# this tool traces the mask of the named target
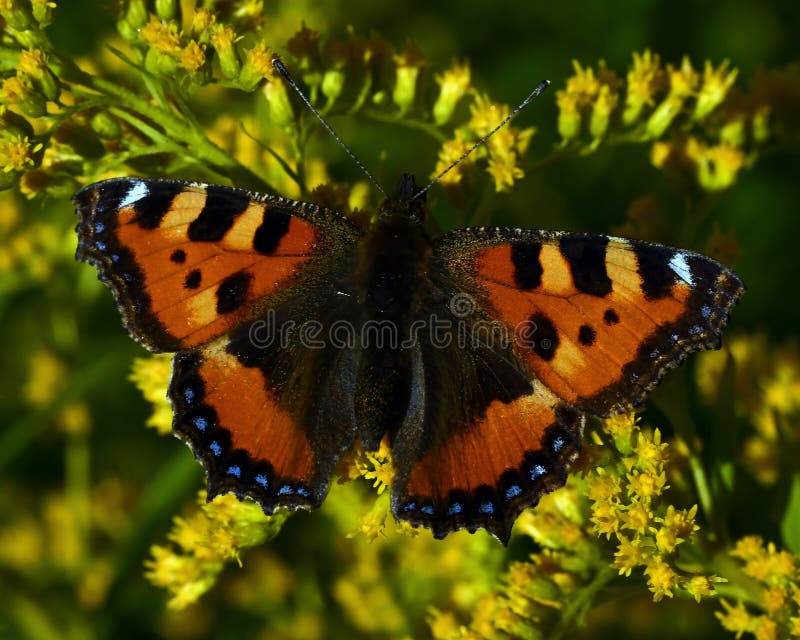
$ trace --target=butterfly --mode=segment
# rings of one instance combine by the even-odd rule
[[[505,543],[520,512],[565,483],[567,470],[578,453],[587,416],[609,416],[636,408],[661,377],[693,351],[720,348],[720,333],[744,288],[739,277],[716,261],[689,251],[602,235],[489,227],[458,229],[433,238],[425,231],[426,203],[411,175],[403,175],[395,196],[385,199],[372,223],[361,227],[345,215],[310,203],[228,187],[161,179],[117,178],[92,184],[75,195],[79,259],[93,264],[113,293],[130,335],[153,352],[176,352],[168,395],[174,409],[174,433],[189,444],[207,473],[209,499],[225,491],[256,501],[268,515],[276,509],[314,509],[325,499],[337,461],[359,440],[365,450],[374,450],[388,437],[395,467],[390,503],[396,519],[429,528],[438,539],[457,529],[484,529]]]

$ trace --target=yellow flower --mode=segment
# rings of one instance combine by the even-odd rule
[[[593,524],[593,531],[598,535],[604,535],[608,538],[619,530],[622,524],[621,519],[621,512],[618,505],[610,501],[598,501],[593,504],[591,520]]]
[[[67,378],[67,371],[64,365],[58,357],[48,350],[41,349],[34,352],[29,359],[29,377],[23,389],[23,397],[28,404],[36,406],[46,405],[53,400],[58,392],[63,388]]]
[[[655,557],[647,562],[645,573],[648,577],[648,587],[653,593],[653,601],[658,602],[662,600],[664,596],[673,597],[672,591],[678,584],[678,576],[669,564],[659,557]]]
[[[751,632],[755,629],[756,621],[750,613],[745,608],[742,602],[737,602],[735,607],[725,600],[721,600],[721,604],[725,612],[716,612],[715,615],[720,621],[724,629],[735,633],[737,639],[741,637],[743,633]]]
[[[32,143],[27,136],[23,136],[19,134],[14,134],[9,136],[4,136],[0,138],[0,155],[3,172],[22,171],[37,164],[32,155],[38,153],[43,147],[42,143]]]
[[[772,587],[765,589],[762,598],[764,608],[769,614],[773,615],[777,613],[787,606],[789,602],[788,596],[785,590],[779,587]]]
[[[666,483],[666,474],[662,471],[660,474],[648,473],[634,473],[626,475],[629,483],[628,494],[632,497],[638,496],[640,498],[647,499],[659,496],[668,486]]]
[[[236,49],[234,45],[237,39],[236,33],[231,26],[217,24],[213,24],[209,26],[210,38],[211,43],[217,53],[220,66],[223,76],[229,79],[237,78],[241,70],[241,64]]]
[[[186,70],[192,75],[196,74],[205,64],[206,60],[204,46],[192,39],[180,52],[180,66]]]
[[[216,15],[212,10],[204,8],[196,8],[192,14],[191,23],[191,33],[196,36],[200,36],[206,32],[210,27],[216,23]]]
[[[396,66],[396,75],[395,84],[392,95],[394,103],[398,106],[401,115],[406,113],[412,105],[416,96],[416,85],[419,71],[426,65],[426,61],[421,51],[409,42],[403,52],[394,56],[393,59]]]
[[[134,360],[131,373],[129,378],[141,392],[147,402],[153,406],[153,412],[145,424],[149,427],[155,428],[162,436],[171,433],[172,427],[172,408],[167,398],[166,391],[170,380],[172,356],[168,354],[158,354],[145,358],[138,358]]]
[[[159,53],[172,56],[176,56],[180,53],[181,45],[181,40],[177,23],[170,21],[163,21],[152,15],[149,23],[142,28],[140,32],[143,41]]]
[[[688,580],[683,586],[686,591],[691,595],[692,595],[697,603],[701,602],[702,598],[710,596],[715,593],[711,579],[705,576],[697,575]]]
[[[258,42],[255,46],[245,52],[245,61],[241,69],[238,80],[245,90],[253,90],[264,78],[274,78],[276,82],[267,84],[274,84],[282,88],[285,84],[277,78],[272,62],[276,56],[264,42]]]
[[[693,115],[693,120],[699,120],[705,117],[723,102],[735,81],[738,73],[737,69],[728,70],[729,61],[725,60],[716,70],[709,60],[705,62],[702,84],[698,94]]]
[[[619,575],[630,576],[633,569],[638,566],[645,564],[649,555],[643,547],[641,539],[636,537],[630,539],[624,536],[618,535],[619,543],[616,551],[614,555],[614,559],[612,566],[619,571]]]
[[[499,158],[494,156],[489,159],[487,171],[494,179],[496,192],[501,192],[506,191],[514,185],[515,181],[523,178],[525,174],[521,168],[516,165],[513,158]]]
[[[694,69],[688,56],[684,56],[680,68],[676,68],[671,65],[667,65],[667,75],[669,76],[670,94],[682,98],[690,97],[695,91],[699,81],[699,75]]]
[[[624,455],[629,455],[632,451],[632,435],[637,428],[636,421],[636,414],[632,412],[615,415],[603,420],[603,428],[614,440],[614,446]]]
[[[667,457],[666,452],[668,448],[667,444],[661,442],[661,435],[660,430],[656,429],[651,436],[642,431],[638,432],[634,454],[637,468],[643,471],[657,472],[661,470],[667,461]]]
[[[648,50],[641,54],[634,52],[633,63],[627,75],[627,90],[622,120],[627,127],[633,124],[642,116],[643,109],[653,106],[655,95],[666,88],[666,75],[660,64],[660,57]]]
[[[623,514],[624,527],[640,534],[645,533],[648,529],[653,515],[648,506],[640,502],[634,502]]]
[[[441,74],[436,74],[435,79],[440,87],[440,92],[432,110],[435,123],[440,126],[448,122],[452,116],[458,101],[462,98],[469,87],[471,79],[470,67],[467,63],[454,62],[450,69]]]
[[[610,475],[604,467],[597,467],[592,475],[588,478],[587,496],[592,500],[596,502],[603,501],[610,501],[618,497],[621,491],[621,487],[619,479]]]
[[[697,505],[693,505],[689,510],[681,510],[677,509],[672,505],[668,505],[664,518],[657,518],[657,521],[662,522],[665,528],[674,531],[675,535],[685,539],[700,529],[695,523],[695,519],[698,507]]]
[[[775,621],[765,616],[760,616],[757,620],[757,625],[753,632],[756,640],[777,640],[778,636],[778,626]]]

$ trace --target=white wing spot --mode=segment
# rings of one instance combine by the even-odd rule
[[[125,208],[146,197],[150,193],[146,183],[137,181],[133,185],[119,204],[119,208]]]
[[[670,268],[684,281],[688,283],[690,286],[694,286],[694,280],[689,266],[686,260],[685,254],[678,252],[671,259],[669,263]]]

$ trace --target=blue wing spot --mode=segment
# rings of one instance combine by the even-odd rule
[[[255,482],[259,485],[265,489],[268,487],[268,480],[266,476],[262,474],[260,474],[255,477]]]
[[[207,420],[204,417],[198,416],[192,419],[193,424],[199,431],[205,431],[208,426]]]
[[[689,330],[689,334],[692,335],[696,335],[702,333],[703,331],[702,327],[699,325],[693,325]]]
[[[222,452],[222,448],[220,444],[216,441],[213,441],[209,446],[212,452],[216,457],[220,456]]]
[[[241,470],[239,466],[237,465],[233,465],[228,468],[226,472],[228,475],[232,475],[238,478],[241,477]]]
[[[512,485],[506,490],[505,495],[506,500],[510,500],[515,497],[519,496],[522,492],[522,488],[518,485]]]
[[[486,502],[482,502],[479,508],[479,512],[486,514],[490,514],[494,513],[494,506],[491,502],[487,501]]]
[[[130,273],[123,273],[122,276],[123,280],[124,280],[127,282],[132,282],[134,278],[133,277]]]
[[[96,248],[101,252],[105,252],[107,248],[107,245],[103,242],[98,240],[95,244]]]
[[[293,488],[289,485],[284,485],[278,490],[278,495],[290,495],[294,492]]]
[[[310,494],[309,490],[304,487],[298,487],[296,491],[297,494],[303,497],[308,497],[311,495]]]
[[[701,308],[701,314],[704,319],[708,319],[710,317],[711,313],[711,308],[707,305],[703,305]]]
[[[459,514],[463,511],[463,507],[462,506],[459,502],[455,502],[449,507],[448,511],[448,515],[454,515]]]
[[[120,256],[117,254],[111,254],[111,259],[114,263],[118,263],[120,260]]]
[[[417,510],[417,506],[415,502],[411,502],[409,503],[408,503],[402,507],[402,511],[405,512],[415,511]]]
[[[553,440],[552,444],[552,448],[553,452],[557,453],[564,447],[565,443],[564,438],[559,436]]]
[[[424,505],[426,506],[421,507],[420,511],[428,515],[434,515],[434,510],[433,506],[429,505]]]
[[[105,228],[104,224],[101,222],[96,222],[94,227],[95,233],[103,233],[103,232]]]
[[[183,392],[184,398],[187,403],[191,403],[194,400],[195,396],[195,391],[190,387],[186,387]]]
[[[531,480],[536,480],[547,473],[547,469],[541,464],[536,464],[531,468],[530,473]]]

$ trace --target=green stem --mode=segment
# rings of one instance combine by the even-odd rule
[[[275,191],[264,180],[242,165],[222,149],[209,140],[193,123],[155,105],[113,82],[86,73],[76,68],[71,74],[76,81],[107,96],[109,104],[139,114],[153,122],[169,135],[170,139],[179,141],[184,145],[183,154],[190,153],[202,163],[207,163],[229,178],[238,185],[259,190]]]

